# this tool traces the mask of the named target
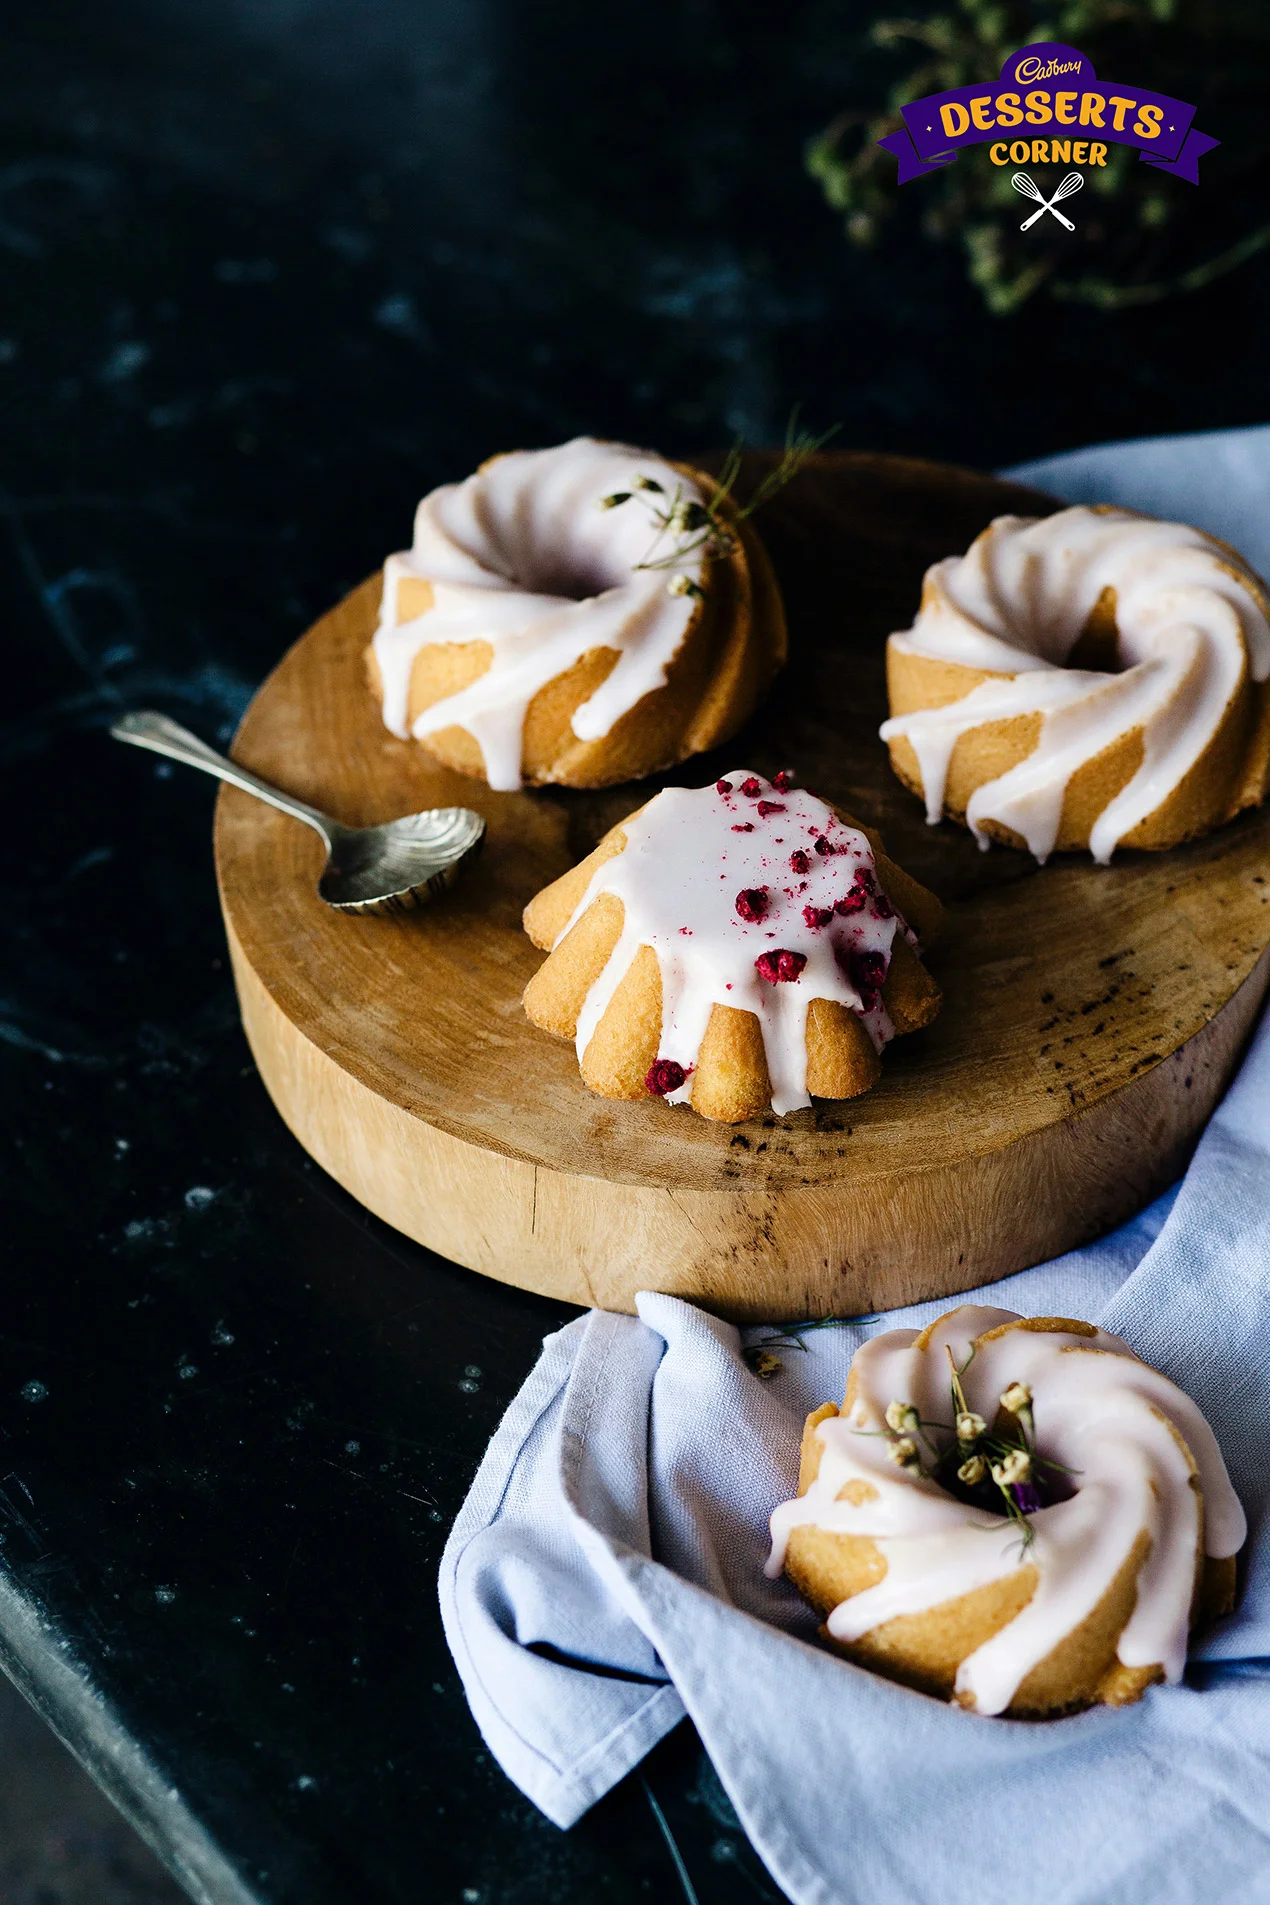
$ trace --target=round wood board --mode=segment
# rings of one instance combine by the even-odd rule
[[[364,682],[362,655],[377,616],[379,577],[354,590],[288,653],[254,698],[233,746],[237,759],[350,823],[367,824],[435,804],[470,804],[488,818],[488,845],[470,877],[439,905],[395,920],[336,916],[316,896],[321,844],[309,830],[232,788],[219,795],[215,860],[246,1033],[276,1107],[311,1155],[362,1203],[411,1237],[482,1273],[580,1303],[629,1310],[641,1287],[676,1293],[745,1320],[852,1314],[970,1288],[1094,1238],[1132,1213],[1176,1176],[1235,1064],[1270,977],[1270,811],[1167,855],[1124,853],[1109,870],[1067,855],[1042,868],[1010,849],[982,854],[958,827],[926,828],[919,804],[894,781],[876,728],[885,716],[884,637],[911,620],[926,565],[963,547],[998,512],[1048,513],[1052,500],[975,473],[877,455],[823,455],[766,509],[760,521],[790,612],[791,663],[749,731],[663,779],[696,786],[739,764],[770,774],[782,765],[883,832],[890,854],[949,902],[947,931],[928,961],[946,996],[937,1025],[887,1048],[882,1083],[865,1097],[732,1128],[658,1102],[611,1103],[582,1086],[573,1048],[528,1026],[519,995],[541,958],[519,928],[523,904],[653,791],[651,782],[587,794],[553,788],[503,795],[433,766],[422,749],[389,736]]]

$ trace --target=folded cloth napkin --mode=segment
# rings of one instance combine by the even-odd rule
[[[1156,438],[1098,446],[1016,466],[1001,473],[1073,503],[1114,503],[1165,519],[1188,522],[1231,543],[1261,575],[1270,577],[1270,424],[1243,429]]]
[[[1101,1243],[996,1283],[969,1299],[1030,1313],[1080,1315],[1118,1334],[1195,1398],[1213,1425],[1250,1521],[1247,1573],[1239,1610],[1204,1641],[1182,1687],[1150,1689],[1140,1705],[1036,1724],[984,1719],[897,1687],[816,1646],[816,1619],[789,1587],[763,1577],[770,1509],[795,1491],[801,1421],[820,1401],[840,1399],[854,1349],[879,1330],[925,1324],[958,1298],[820,1328],[772,1346],[781,1370],[761,1382],[741,1353],[773,1331],[739,1330],[676,1298],[641,1295],[638,1318],[592,1311],[552,1337],[493,1440],[445,1549],[439,1586],[446,1633],[482,1735],[508,1775],[557,1824],[569,1826],[688,1712],[752,1841],[779,1884],[798,1905],[925,1905],[936,1900],[992,1905],[1191,1901],[1210,1890],[1227,1904],[1270,1896],[1270,1462],[1270,1020],[1266,1020],[1179,1188]],[[1131,462],[1156,446],[1128,445],[1084,494],[1134,502]],[[1193,515],[1183,492],[1150,491],[1156,513]],[[1270,471],[1270,431],[1231,434],[1261,440],[1244,467]],[[1060,491],[1060,465],[1032,467],[1029,479]],[[1213,462],[1198,450],[1192,486]]]

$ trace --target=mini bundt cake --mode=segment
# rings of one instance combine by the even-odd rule
[[[610,832],[589,857],[535,897],[524,912],[525,931],[549,956],[525,990],[524,1007],[532,1023],[576,1042],[583,1079],[593,1091],[614,1098],[659,1097],[728,1123],[809,1106],[812,1096],[847,1098],[869,1089],[880,1077],[880,1050],[896,1034],[930,1024],[941,998],[914,948],[936,931],[943,911],[936,899],[886,858],[869,835],[812,793],[792,789],[785,773],[770,781],[740,769],[705,789],[668,788]]]
[[[366,658],[386,726],[401,738],[414,737],[445,765],[505,790],[527,783],[598,787],[642,777],[723,742],[745,722],[786,656],[786,629],[778,586],[758,536],[708,474],[623,445],[581,438],[549,450],[498,455],[461,483],[437,488],[417,506],[413,547],[385,562],[379,626]]]
[[[1078,506],[1041,519],[1001,516],[961,555],[928,569],[916,622],[887,643],[890,718],[881,729],[896,774],[924,800],[932,825],[945,814],[967,825],[985,848],[991,839],[1027,848],[1041,862],[1055,849],[1088,849],[1104,865],[1118,846],[1164,849],[1204,833],[1264,799],[1270,774],[1270,611],[1265,586],[1233,549],[1197,529],[1115,508]]]
[[[807,1418],[797,1496],[773,1513],[770,1576],[783,1572],[826,1618],[824,1638],[858,1664],[982,1714],[1045,1717],[1095,1704],[1134,1702],[1151,1683],[1181,1679],[1191,1627],[1230,1611],[1246,1524],[1211,1429],[1194,1403],[1118,1338],[1079,1321],[963,1305],[924,1329],[891,1331],[863,1344],[854,1357],[842,1411],[828,1403]]]

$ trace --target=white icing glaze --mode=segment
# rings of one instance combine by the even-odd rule
[[[1108,863],[1118,843],[1162,803],[1200,757],[1247,670],[1258,683],[1270,676],[1270,627],[1255,580],[1239,558],[1196,529],[1119,510],[1078,506],[1040,520],[998,517],[962,557],[947,558],[928,571],[920,610],[911,630],[889,638],[896,650],[995,673],[953,704],[892,717],[880,729],[883,740],[906,737],[918,758],[930,823],[941,819],[951,752],[960,736],[983,723],[1039,713],[1042,723],[1037,745],[1021,764],[974,791],[966,820],[983,848],[989,844],[985,820],[1011,827],[1042,862],[1055,847],[1066,788],[1075,770],[1119,738],[1141,727],[1145,754],[1137,772],[1096,819],[1089,844],[1095,861]],[[1114,588],[1120,673],[1068,670],[1065,664],[1104,588]]]
[[[662,985],[662,1032],[658,1056],[679,1063],[688,1075],[666,1102],[690,1103],[692,1072],[715,1003],[753,1012],[761,1025],[775,1111],[782,1115],[811,1103],[806,1087],[806,1019],[812,998],[838,1001],[859,1015],[877,1050],[894,1035],[881,995],[854,983],[844,965],[854,955],[876,955],[887,970],[895,931],[914,937],[899,916],[871,895],[860,909],[815,925],[803,917],[807,906],[823,914],[855,887],[857,871],[873,879],[875,861],[865,834],[845,824],[824,801],[803,790],[783,790],[746,770],[736,770],[714,786],[700,789],[667,788],[623,825],[627,845],[597,869],[560,939],[601,893],[614,893],[624,904],[624,924],[619,943],[587,996],[576,1030],[579,1059],[641,945],[657,953]],[[796,979],[770,983],[756,969],[755,959],[778,949],[802,955],[807,962]],[[737,896],[763,888],[768,911],[756,922],[737,914]],[[790,865],[795,852],[808,856],[805,871]],[[826,841],[831,853],[817,852],[816,840]]]
[[[373,643],[383,682],[383,721],[402,739],[459,725],[479,742],[490,787],[510,790],[520,786],[525,715],[536,692],[596,647],[615,650],[619,658],[604,681],[574,712],[571,727],[580,740],[599,740],[646,694],[663,685],[698,604],[691,594],[670,594],[668,584],[676,574],[698,583],[707,557],[700,547],[676,560],[671,568],[641,569],[639,564],[664,560],[675,548],[675,536],[659,529],[638,497],[614,509],[599,508],[602,497],[630,490],[635,477],[651,478],[687,503],[702,503],[701,491],[657,456],[626,446],[580,438],[549,450],[501,455],[459,484],[435,489],[418,504],[412,548],[385,561],[380,621]],[[437,702],[408,724],[409,684],[415,657],[427,645],[487,642],[494,652],[489,670],[469,685]],[[407,575],[432,583],[433,606],[405,623],[397,621],[399,583]]]
[[[1003,1713],[1029,1671],[1098,1605],[1145,1529],[1152,1547],[1138,1578],[1137,1604],[1118,1642],[1118,1658],[1129,1668],[1161,1664],[1170,1683],[1179,1680],[1185,1661],[1201,1515],[1188,1457],[1193,1458],[1202,1491],[1204,1552],[1213,1557],[1233,1556],[1245,1541],[1246,1523],[1211,1430],[1194,1403],[1115,1336],[1014,1330],[978,1348],[962,1378],[968,1404],[992,1424],[1000,1396],[1015,1381],[1031,1387],[1036,1444],[1041,1454],[1066,1466],[1074,1493],[1029,1515],[1034,1540],[1024,1554],[1016,1526],[953,1497],[931,1479],[896,1467],[889,1457],[884,1411],[892,1399],[912,1404],[926,1421],[952,1424],[947,1344],[960,1366],[977,1336],[1018,1318],[1014,1312],[964,1305],[941,1320],[925,1350],[917,1350],[917,1330],[890,1331],[863,1345],[854,1358],[856,1389],[851,1413],[824,1421],[816,1431],[824,1447],[819,1472],[806,1495],[778,1506],[771,1519],[773,1545],[767,1572],[780,1574],[791,1529],[804,1525],[870,1538],[887,1562],[882,1582],[842,1602],[829,1616],[828,1629],[838,1640],[853,1641],[894,1616],[919,1613],[1032,1564],[1039,1576],[1031,1600],[998,1634],[964,1660],[955,1679],[958,1699],[985,1714]],[[869,1484],[875,1497],[855,1504],[841,1492],[852,1481]]]

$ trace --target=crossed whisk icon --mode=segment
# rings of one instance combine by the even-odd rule
[[[1014,172],[1011,182],[1015,190],[1024,196],[1039,201],[1039,209],[1024,220],[1020,227],[1021,231],[1028,231],[1047,210],[1070,232],[1076,229],[1074,223],[1056,209],[1056,205],[1081,189],[1084,182],[1081,172],[1072,171],[1063,177],[1055,191],[1052,199],[1046,199],[1040,189],[1028,174],[1021,172]]]

